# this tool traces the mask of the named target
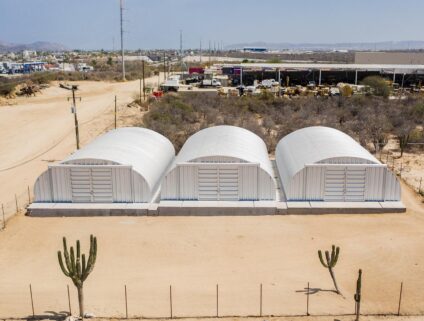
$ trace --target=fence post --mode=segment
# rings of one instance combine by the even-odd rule
[[[418,192],[421,193],[422,180],[422,176],[420,180]]]
[[[307,288],[307,301],[306,310],[306,314],[307,316],[311,315],[309,313],[309,302],[310,288],[310,284],[308,281]]]
[[[32,312],[33,318],[35,318],[34,306],[33,299],[32,287],[30,283],[29,287],[30,289],[30,296],[31,300]]]
[[[17,196],[15,193],[15,199],[16,209],[16,213],[20,212],[19,211],[18,203]]]
[[[262,293],[262,282],[260,285],[260,317],[262,317],[262,298],[263,300]]]
[[[403,286],[403,280],[401,283],[399,298],[398,310],[397,315],[400,316],[401,302],[402,298]]]
[[[126,315],[127,320],[128,318],[128,311],[127,296],[127,289],[126,285],[124,286],[125,290],[125,303]]]
[[[30,188],[28,184],[27,188],[28,194],[28,204],[32,203],[31,202],[31,199]]]
[[[172,285],[170,285],[169,289],[170,293],[169,291],[170,299],[170,317],[172,320],[173,316],[173,312],[172,299]]]
[[[68,300],[69,314],[71,317],[72,313],[71,307],[70,294],[69,285],[67,285],[67,290]]]
[[[219,288],[217,283],[216,286],[216,317],[219,317]]]
[[[3,223],[3,229],[7,228],[6,227],[5,214],[4,206],[2,202],[2,209]]]

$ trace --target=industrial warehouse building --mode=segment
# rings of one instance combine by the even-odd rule
[[[273,169],[266,146],[263,140],[255,134],[245,129],[231,126],[217,126],[202,130],[191,136],[186,142],[179,153],[173,165],[164,178],[161,188],[161,200],[230,201],[276,200],[276,183]]]
[[[175,151],[171,142],[163,136],[151,130],[142,128],[120,128],[109,132],[101,136],[85,147],[79,150],[57,165],[50,165],[47,171],[42,174],[37,180],[34,188],[35,202],[72,203],[136,203],[151,202],[157,197],[162,177],[175,158]]]
[[[397,179],[388,169],[386,165],[382,164],[352,138],[341,131],[331,128],[317,126],[300,129],[284,137],[278,144],[276,150],[276,160],[282,184],[287,201],[329,201],[346,202],[383,201],[400,201],[400,185]]]

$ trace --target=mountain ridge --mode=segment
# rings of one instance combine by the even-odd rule
[[[2,41],[0,41],[0,52],[17,52],[25,50],[44,51],[67,51],[70,49],[69,48],[62,44],[44,41],[36,41],[32,43],[26,44],[10,43]]]

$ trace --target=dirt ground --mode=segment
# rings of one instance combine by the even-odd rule
[[[219,321],[293,321],[354,321],[355,319],[353,315],[347,315],[339,316],[336,315],[332,316],[298,316],[276,317],[272,316],[254,317],[245,317],[201,318],[179,318],[180,321],[198,321],[202,320]],[[423,320],[423,316],[405,316],[403,315],[397,316],[365,315],[367,316],[361,315],[360,320],[363,321],[419,321]],[[118,321],[123,320],[123,318],[92,318],[91,321]],[[66,317],[63,315],[57,316],[50,314],[46,314],[43,318],[50,319],[60,319]],[[146,321],[169,321],[169,318],[156,318],[154,319],[142,319]],[[141,319],[126,319],[124,320],[132,321],[136,321]],[[7,319],[3,321],[11,321],[17,319],[7,320]],[[29,321],[32,318],[28,318]]]
[[[238,217],[105,217],[79,218],[35,218],[18,215],[11,219],[5,231],[0,232],[0,317],[24,317],[31,314],[29,284],[32,284],[35,311],[37,315],[68,310],[66,285],[70,284],[73,310],[77,307],[75,289],[58,267],[56,251],[61,249],[61,237],[67,236],[69,244],[80,238],[85,251],[91,232],[98,237],[98,259],[94,270],[85,283],[86,310],[104,317],[123,317],[125,312],[124,285],[127,285],[129,316],[168,317],[170,312],[170,285],[172,285],[173,316],[214,316],[216,312],[216,284],[219,284],[219,315],[257,315],[260,310],[260,284],[263,284],[263,315],[303,315],[306,308],[305,286],[310,282],[310,313],[315,315],[352,313],[354,307],[353,296],[358,269],[363,268],[363,312],[369,314],[397,312],[400,283],[404,282],[401,312],[407,314],[424,314],[424,206],[413,191],[403,184],[403,200],[409,210],[404,214],[356,215],[313,215]],[[341,255],[335,271],[344,297],[331,292],[332,284],[328,271],[319,264],[316,250],[329,248],[333,243],[341,246]]]
[[[5,204],[7,213],[14,209],[14,195],[17,194],[20,203],[27,200],[27,186],[32,186],[36,179],[47,167],[49,162],[61,160],[75,150],[75,135],[73,115],[70,111],[70,103],[67,99],[70,95],[69,91],[59,88],[58,83],[54,83],[35,97],[19,97],[9,102],[13,105],[0,107],[0,180],[0,203]],[[133,125],[136,120],[137,109],[125,107],[139,90],[139,81],[135,81],[123,83],[91,82],[77,82],[80,89],[76,94],[82,97],[82,101],[77,101],[81,146],[86,144],[105,130],[113,128],[114,116],[114,98],[117,94],[118,102],[118,127]],[[155,81],[158,77],[147,79],[147,83]]]
[[[376,156],[380,159],[380,161],[388,165],[388,167],[395,171],[406,183],[417,191],[420,189],[424,192],[424,154],[423,149],[417,146],[404,152],[402,157],[400,157],[400,152],[398,143],[396,139],[391,138],[381,154],[380,153]]]

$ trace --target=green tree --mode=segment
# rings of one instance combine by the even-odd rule
[[[362,84],[370,87],[371,89],[373,94],[377,96],[381,96],[386,98],[390,95],[391,91],[391,89],[387,81],[383,78],[379,76],[367,76],[362,82]]]

